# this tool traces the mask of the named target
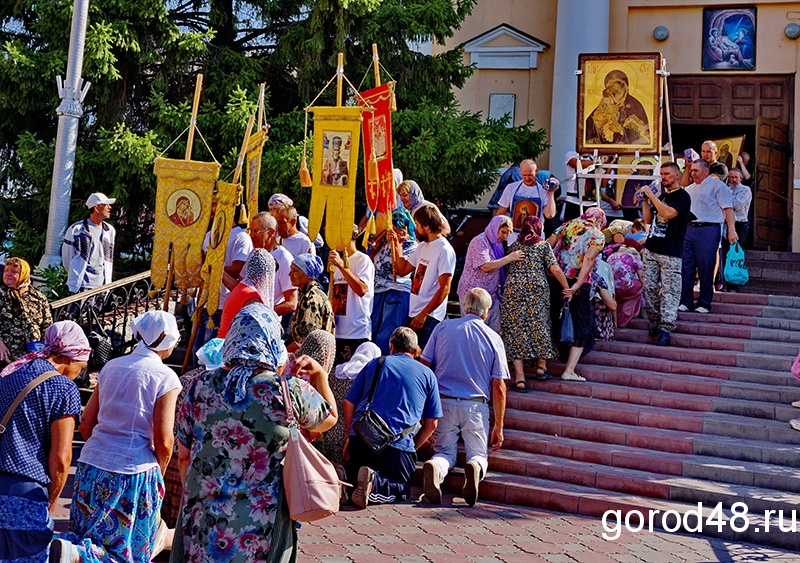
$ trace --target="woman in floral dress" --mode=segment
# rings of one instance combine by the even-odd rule
[[[198,376],[192,384],[180,408],[177,422],[181,467],[186,472],[182,509],[182,531],[185,560],[191,562],[224,562],[291,561],[297,556],[297,535],[286,505],[283,488],[282,465],[289,434],[278,372],[287,361],[287,352],[280,338],[280,321],[270,306],[253,304],[244,308],[234,319],[223,348],[224,367]],[[308,430],[325,431],[336,422],[335,402],[322,366],[307,356],[295,358],[295,377],[289,377],[289,392],[299,425]]]
[[[567,281],[554,256],[551,248],[542,238],[542,224],[537,216],[529,216],[523,224],[519,238],[509,249],[509,253],[518,252],[523,256],[522,260],[509,263],[501,312],[501,333],[506,349],[507,359],[514,361],[515,381],[511,389],[525,392],[524,360],[535,360],[537,379],[546,379],[546,362],[555,359],[556,355],[551,338],[550,296],[547,278],[548,271],[559,281],[564,289],[568,288]]]

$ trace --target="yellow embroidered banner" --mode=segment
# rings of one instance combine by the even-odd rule
[[[352,227],[355,217],[355,188],[362,114],[363,108],[355,107],[314,107],[314,148],[313,157],[314,169],[312,193],[309,215],[309,237],[313,240],[319,232],[324,215],[325,219],[325,239],[330,248],[340,248],[347,245],[352,235]]]
[[[202,262],[201,245],[210,219],[214,185],[219,176],[220,163],[170,159],[158,157],[154,165],[154,172],[157,177],[157,191],[155,215],[155,227],[151,265],[151,277],[153,285],[157,288],[163,287],[167,279],[170,245],[173,251],[174,283],[180,289],[199,286],[201,278],[200,274]]]
[[[266,126],[252,135],[251,135],[248,143],[246,156],[247,162],[246,185],[246,203],[249,216],[252,217],[259,212],[258,198],[261,163],[261,159],[264,145],[268,139]]]
[[[209,238],[205,261],[202,268],[203,291],[198,304],[204,304],[210,316],[217,311],[219,303],[219,297],[224,265],[225,255],[231,230],[233,226],[235,209],[242,185],[224,182],[218,182],[214,200],[215,204],[215,211]]]

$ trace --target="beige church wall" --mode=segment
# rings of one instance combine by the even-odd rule
[[[702,30],[702,7],[672,1],[646,0],[612,0],[610,39],[610,52],[660,51],[666,60],[668,71],[673,74],[701,74]],[[797,125],[798,111],[800,107],[800,85],[797,80],[797,71],[800,66],[800,40],[789,40],[784,33],[785,26],[792,22],[800,24],[800,3],[779,2],[757,3],[756,65],[755,71],[728,71],[725,75],[740,75],[745,82],[748,74],[795,74],[793,140],[794,152],[792,161],[789,165],[789,180],[795,206],[800,206],[800,173],[794,164],[800,157],[800,129]],[[800,252],[800,213],[793,212],[792,239],[791,249]],[[655,41],[652,30],[659,25],[665,25],[669,30],[669,37],[663,42]],[[749,2],[706,2],[704,6],[754,5]]]

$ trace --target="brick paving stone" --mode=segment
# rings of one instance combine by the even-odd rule
[[[401,563],[429,563],[430,560],[424,557],[418,556],[403,556],[401,555],[394,558]]]
[[[503,545],[512,545],[513,542],[505,536],[492,534],[478,534],[474,535],[470,535],[471,539],[477,544],[490,546]]]
[[[422,555],[423,551],[418,546],[405,543],[387,543],[383,544],[376,544],[376,549],[382,554],[395,556],[402,555]]]
[[[414,519],[420,526],[424,528],[427,526],[442,525],[447,524],[440,519],[428,516],[422,516],[420,517],[415,517]]]
[[[423,531],[420,527],[415,525],[407,526],[398,525],[396,526],[391,526],[391,528],[397,535],[401,535],[416,534],[423,533]]]
[[[331,543],[339,545],[366,545],[374,543],[369,536],[359,535],[361,534],[350,533],[352,534],[326,534],[327,540]],[[302,541],[305,541],[304,536]]]
[[[513,545],[491,545],[487,547],[491,550],[497,554],[507,555],[516,554],[524,555],[526,553],[519,548]]]
[[[328,534],[343,534],[352,533],[355,531],[349,527],[345,526],[320,526],[323,533]],[[303,527],[300,528],[303,530]]]
[[[445,545],[440,545],[428,543],[422,543],[418,545],[422,551],[426,553],[433,554],[437,554],[437,560],[439,555],[444,554],[453,554],[453,551]]]
[[[357,534],[366,535],[382,534],[386,532],[387,527],[382,525],[354,525],[348,529],[348,530]]]
[[[441,536],[460,535],[464,533],[462,528],[453,525],[445,524],[439,524],[435,525],[420,525],[420,528],[426,533]]]
[[[473,543],[471,539],[465,536],[456,535],[452,535],[447,537],[446,539],[448,543],[463,544],[471,544]]]
[[[529,554],[550,554],[559,553],[561,550],[560,546],[550,543],[541,541],[536,543],[527,543],[518,545],[519,548]]]
[[[642,559],[633,555],[629,554],[625,554],[613,553],[608,556],[620,563],[639,563],[643,561]]]
[[[575,559],[567,555],[563,554],[547,554],[542,556],[544,559],[550,563],[574,563]]]
[[[422,533],[419,529],[416,533],[400,535],[401,540],[409,543],[420,544],[443,545],[447,543],[447,539],[438,535]]]
[[[348,545],[347,550],[350,555],[357,554],[375,554],[379,553],[376,548],[372,545]]]
[[[308,544],[303,546],[303,552],[310,555],[315,556],[347,555],[347,549],[346,547],[330,543],[323,544]]]
[[[391,544],[402,543],[402,541],[399,537],[394,535],[380,534],[372,535],[370,537],[375,544]]]
[[[322,556],[318,559],[325,563],[352,563],[352,561],[349,557],[343,556]]]
[[[376,553],[374,554],[351,554],[350,559],[355,563],[396,563],[394,556],[388,555],[384,555],[380,553]]]
[[[585,552],[591,550],[584,545],[577,543],[567,543],[561,545],[562,549],[563,549],[571,554],[575,552]]]
[[[490,556],[479,556],[475,557],[470,557],[470,560],[475,563],[503,563],[502,559],[496,557]]]
[[[609,555],[590,552],[578,552],[570,554],[579,563],[619,563],[614,559],[612,559]]]
[[[381,520],[379,520],[370,516],[356,516],[347,518],[350,523],[356,525],[382,525],[385,523]]]
[[[492,534],[488,528],[481,526],[467,525],[457,526],[465,533],[471,535],[477,534],[481,535]]]
[[[325,543],[331,541],[324,535],[303,534],[299,537],[301,537],[303,543]]]

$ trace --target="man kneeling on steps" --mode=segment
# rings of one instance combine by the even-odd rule
[[[436,378],[429,368],[416,361],[419,350],[416,332],[407,327],[399,327],[392,334],[390,340],[390,355],[370,360],[356,377],[343,403],[343,415],[348,437],[344,447],[345,481],[358,482],[351,498],[353,504],[364,509],[369,504],[405,501],[410,499],[411,481],[417,462],[416,450],[424,444],[433,433],[442,412]],[[376,433],[358,433],[364,423],[362,419],[367,420],[381,420],[391,437],[377,450],[369,442],[362,438]]]
[[[441,484],[447,474],[456,464],[458,435],[463,438],[466,452],[465,481],[463,495],[468,505],[473,506],[477,502],[479,482],[485,477],[487,470],[488,444],[494,452],[502,446],[506,391],[505,380],[510,378],[503,342],[498,334],[483,323],[491,308],[491,297],[485,289],[473,288],[464,297],[465,316],[459,319],[445,320],[435,328],[420,360],[433,369],[439,385],[443,414],[435,433],[435,456],[424,464],[424,493],[429,502],[436,504],[441,502]],[[489,400],[494,407],[494,425],[489,439]]]

